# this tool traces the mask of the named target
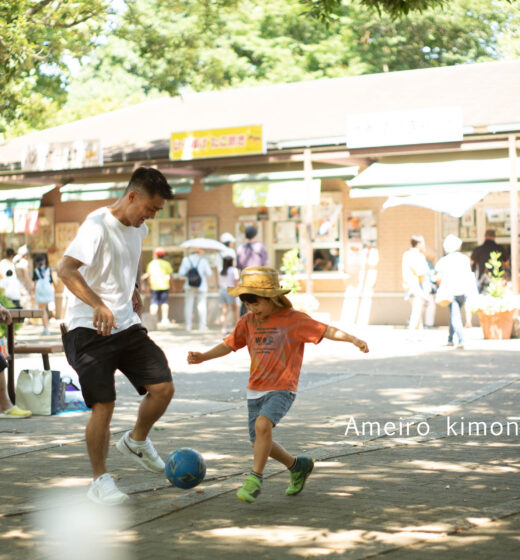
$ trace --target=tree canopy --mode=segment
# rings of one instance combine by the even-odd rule
[[[187,89],[196,91],[259,84],[275,83],[496,60],[520,55],[520,15],[516,6],[507,0],[419,0],[193,0],[126,0],[124,10],[111,15],[106,0],[12,0],[0,0],[0,68],[7,68],[0,75],[0,86],[5,94],[1,101],[0,129],[7,126],[9,135],[25,133],[28,129],[54,125],[135,103],[159,95],[174,95]],[[82,60],[81,70],[71,78],[66,57]]]
[[[96,47],[93,40],[100,32],[109,14],[109,0],[0,0],[0,90],[2,94],[0,101],[0,130],[10,123],[21,121],[29,121],[33,126],[37,126],[41,115],[45,115],[46,106],[53,100],[63,102],[67,96],[65,88],[68,78],[67,57],[80,57]]]

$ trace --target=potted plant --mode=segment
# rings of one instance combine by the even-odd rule
[[[473,312],[478,312],[479,319],[485,339],[510,339],[512,331],[514,315],[519,306],[520,302],[519,297],[511,292],[504,277],[504,272],[500,258],[501,252],[491,252],[489,261],[485,265],[489,271],[490,281],[485,293],[481,294],[472,300],[468,301],[468,307]]]
[[[315,312],[319,306],[318,300],[311,294],[306,294],[300,293],[301,287],[296,275],[301,269],[301,262],[298,253],[298,249],[292,249],[285,252],[282,258],[281,270],[284,274],[283,279],[283,288],[292,290],[287,296],[293,305],[294,309],[308,313]]]

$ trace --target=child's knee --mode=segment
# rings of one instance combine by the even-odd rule
[[[271,435],[273,426],[273,422],[269,419],[263,415],[259,415],[255,423],[255,431],[257,438],[267,437]]]

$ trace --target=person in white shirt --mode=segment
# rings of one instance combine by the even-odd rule
[[[227,288],[233,288],[237,285],[240,276],[237,268],[234,264],[234,257],[232,253],[227,254],[223,253],[223,264],[219,276],[219,285],[220,291],[219,295],[221,328],[223,334],[228,333],[227,322],[228,312],[231,308],[233,320],[233,329],[240,317],[239,313],[240,307],[238,298],[229,295]]]
[[[0,278],[0,287],[3,291],[4,296],[8,298],[13,304],[12,308],[21,308],[20,302],[21,298],[21,286],[19,281],[16,275],[12,269],[7,269],[4,277]]]
[[[443,293],[448,294],[451,300],[450,306],[449,325],[448,346],[454,346],[454,337],[456,334],[458,341],[458,348],[463,348],[464,342],[462,316],[461,310],[468,297],[473,297],[478,294],[476,280],[471,268],[471,264],[470,259],[459,251],[462,244],[461,239],[451,233],[444,239],[443,246],[446,255],[439,260],[436,265],[437,281],[442,285]]]
[[[93,481],[86,496],[94,502],[109,505],[116,505],[127,501],[129,496],[119,490],[106,468],[110,437],[110,424],[116,400],[114,373],[118,369],[127,377],[139,394],[143,395],[134,427],[123,435],[116,445],[118,450],[151,472],[164,473],[164,463],[152,444],[148,435],[152,427],[165,411],[173,396],[174,390],[171,371],[164,353],[148,336],[140,320],[143,307],[137,284],[142,243],[148,232],[145,220],[151,219],[164,207],[165,201],[173,198],[173,193],[163,174],[156,169],[140,167],[134,171],[122,196],[111,206],[98,209],[87,216],[59,264],[58,275],[72,295],[62,338],[67,360],[77,372],[85,402],[92,412],[86,428],[86,442],[93,473]]]
[[[403,286],[406,290],[405,299],[410,300],[411,304],[411,311],[409,319],[409,329],[414,331],[423,327],[423,315],[426,298],[426,284],[428,281],[429,269],[427,260],[424,254],[425,247],[424,238],[419,235],[412,235],[411,240],[411,248],[404,253],[402,259],[402,268]]]
[[[192,330],[193,320],[193,310],[195,305],[197,310],[199,330],[207,330],[207,302],[208,284],[207,277],[212,276],[213,274],[211,267],[206,259],[202,256],[204,251],[200,249],[195,249],[187,256],[183,258],[178,272],[180,276],[187,277],[184,285],[185,297],[185,304],[184,308],[185,318],[185,327],[188,331]],[[200,286],[190,286],[188,277],[188,273],[192,267],[196,269],[200,277]]]

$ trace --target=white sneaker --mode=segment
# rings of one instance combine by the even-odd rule
[[[131,442],[129,438],[130,431],[127,431],[116,444],[116,448],[123,454],[132,458],[149,471],[159,473],[164,472],[165,464],[164,462],[158,454],[149,437],[148,436],[144,442]]]
[[[104,473],[92,482],[87,493],[87,496],[92,502],[110,506],[118,505],[128,501],[129,497],[118,489],[112,477],[108,473]]]
[[[171,323],[169,319],[164,318],[160,321],[160,325],[164,326],[168,326],[172,324]]]

